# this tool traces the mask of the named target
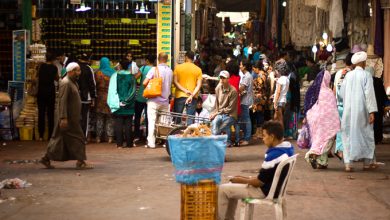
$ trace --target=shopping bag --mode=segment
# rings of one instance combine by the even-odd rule
[[[203,101],[202,107],[206,109],[209,113],[212,113],[214,110],[215,109],[216,97],[215,95],[209,94],[204,102]]]
[[[309,127],[307,124],[303,124],[302,128],[300,132],[297,140],[297,144],[300,149],[309,149],[311,146],[311,140],[310,136]]]
[[[225,156],[227,137],[226,135],[220,135],[216,136],[196,137],[187,137],[185,138],[177,136],[168,136],[168,139],[172,162],[175,168],[175,176],[177,182],[187,184],[194,184],[204,179],[209,179],[214,180],[215,183],[220,183],[221,179],[221,174],[224,162]]]
[[[163,80],[160,76],[159,72],[158,67],[155,67],[154,79],[150,79],[150,80],[148,84],[145,88],[143,94],[144,97],[147,98],[154,98],[162,95],[162,86]]]

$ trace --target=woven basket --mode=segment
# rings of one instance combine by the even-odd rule
[[[181,220],[215,220],[217,215],[217,185],[211,180],[201,180],[198,184],[194,185],[189,185],[181,184]]]

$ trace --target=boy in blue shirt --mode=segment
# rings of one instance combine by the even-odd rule
[[[263,126],[263,140],[268,149],[265,154],[265,158],[257,177],[250,177],[236,176],[230,179],[230,183],[223,184],[219,186],[218,195],[218,220],[234,219],[236,207],[239,199],[248,198],[255,198],[259,199],[264,198],[267,196],[270,190],[276,169],[280,162],[294,155],[294,149],[291,143],[283,140],[283,136],[284,132],[283,127],[278,121],[268,121]],[[284,169],[279,180],[284,180],[287,174]],[[280,187],[276,189],[275,198],[279,195]]]

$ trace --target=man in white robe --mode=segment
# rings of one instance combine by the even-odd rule
[[[362,159],[364,160],[363,170],[368,170],[378,168],[374,161],[374,154],[375,146],[373,124],[375,119],[373,114],[378,111],[377,106],[372,77],[370,73],[364,70],[366,64],[367,54],[364,52],[357,52],[352,57],[352,62],[355,66],[355,69],[346,75],[340,90],[340,95],[343,100],[344,106],[344,110],[342,118],[341,130],[342,134],[342,140],[344,148],[344,156],[345,170],[348,172],[352,171],[352,162]]]

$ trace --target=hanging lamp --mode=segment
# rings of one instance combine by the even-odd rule
[[[139,10],[138,9],[134,12],[137,14],[150,14],[150,11],[148,11],[147,6],[145,9],[144,1],[142,1],[141,6]]]
[[[74,11],[79,12],[84,12],[92,9],[91,8],[91,7],[86,6],[88,7],[86,7],[84,2],[83,1],[80,5],[80,8],[78,8]]]

